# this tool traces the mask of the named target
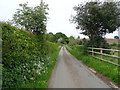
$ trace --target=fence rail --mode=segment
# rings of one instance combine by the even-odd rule
[[[117,62],[120,58],[120,56],[116,55],[114,55],[116,51],[118,55],[119,52],[120,54],[120,50],[111,49],[97,48],[88,47],[89,51],[88,52],[92,53],[92,57],[93,56],[96,58],[105,62],[107,62],[117,66],[120,66],[120,64],[112,62],[112,61],[107,60],[103,59],[103,55],[104,56],[112,57],[117,59]],[[102,52],[104,51],[108,51],[112,52],[112,55],[104,53]],[[94,55],[97,54],[102,56],[100,57],[98,57]],[[94,50],[99,50],[99,52],[98,52]]]

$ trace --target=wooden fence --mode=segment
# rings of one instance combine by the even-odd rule
[[[92,56],[94,56],[96,58],[100,60],[113,64],[113,65],[120,66],[120,64],[119,63],[115,63],[109,60],[105,60],[105,59],[103,59],[103,56],[108,56],[108,57],[112,57],[118,60],[117,62],[120,62],[119,60],[120,60],[120,56],[118,54],[120,53],[120,50],[115,50],[116,49],[92,48],[92,47],[88,47],[89,50],[87,51],[90,52],[92,54]],[[112,54],[106,54],[106,53],[104,53],[104,51],[108,51],[111,52]],[[100,57],[97,57],[97,55],[100,55]],[[116,53],[117,55],[114,55]],[[98,50],[96,51],[96,50]],[[96,54],[98,54],[96,55]]]

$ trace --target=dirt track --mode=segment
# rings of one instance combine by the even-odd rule
[[[53,71],[51,78],[49,82],[49,84],[48,88],[108,88],[110,87],[106,84],[96,76],[95,77],[94,73],[89,70],[79,61],[75,58],[67,51],[65,47],[62,47],[60,51],[57,63],[54,70]]]

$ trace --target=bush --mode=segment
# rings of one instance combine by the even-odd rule
[[[96,38],[96,39],[92,41],[90,39],[84,46],[86,47],[85,50],[87,50],[87,47],[99,48],[101,48],[110,49],[110,45],[103,39],[105,38]],[[110,51],[103,51],[103,53],[110,54]],[[98,50],[94,50],[97,51],[98,53]]]
[[[118,46],[116,43],[114,43],[112,44],[110,45],[114,47]]]
[[[42,40],[40,36],[37,36],[31,33],[29,33],[25,31],[21,30],[2,22],[0,22],[0,23],[2,27],[2,36],[3,34],[2,41],[2,56],[3,62],[2,60],[3,68],[3,88],[17,88],[24,87],[24,85],[31,82],[34,83],[39,80],[41,76],[45,73],[46,73],[48,64],[49,64],[48,62],[50,59],[50,57],[53,53],[54,55],[53,51],[57,51],[55,53],[59,51],[58,48],[59,45],[48,42]],[[51,65],[53,64],[52,62]],[[55,60],[54,61],[55,63]]]
[[[97,38],[93,40],[90,40],[86,43],[88,47],[103,48],[109,49],[110,47],[110,45],[106,42],[104,38]]]

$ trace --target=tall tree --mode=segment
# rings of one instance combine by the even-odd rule
[[[106,34],[107,33],[113,33],[120,25],[117,20],[118,20],[120,13],[119,14],[118,4],[119,6],[118,2],[88,2],[85,4],[79,4],[79,5],[74,7],[75,12],[76,10],[76,15],[72,17],[72,22],[77,24],[77,27],[76,28],[81,30],[82,32],[82,34],[86,35],[90,38],[91,44],[92,45],[97,46],[95,47],[100,47],[104,46],[103,43],[104,42],[105,44],[104,37]]]
[[[22,8],[16,10],[18,11],[14,14],[13,18],[12,22],[13,21],[16,26],[24,28],[30,32],[33,32],[37,34],[44,34],[46,31],[46,25],[47,17],[46,15],[48,14],[46,10],[48,9],[48,6],[43,3],[42,3],[39,5],[35,7],[28,7],[28,5],[27,5],[28,3],[24,3],[26,4],[22,4],[18,5]]]

